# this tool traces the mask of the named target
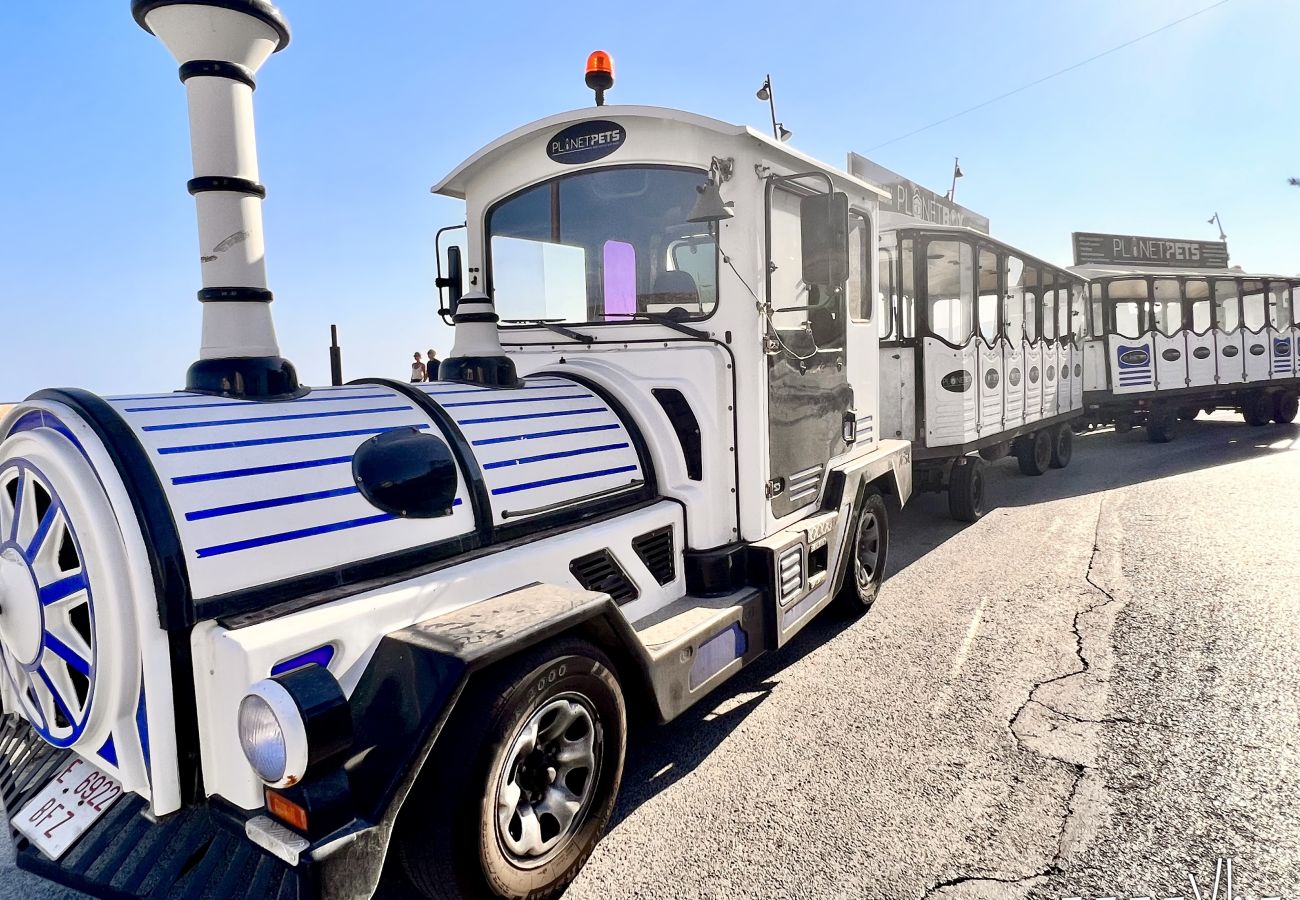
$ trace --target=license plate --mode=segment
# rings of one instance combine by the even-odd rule
[[[67,764],[49,784],[11,819],[12,826],[51,860],[58,860],[86,830],[98,820],[123,793],[122,785],[79,757]]]

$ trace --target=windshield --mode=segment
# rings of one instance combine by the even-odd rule
[[[686,222],[708,177],[702,171],[662,167],[620,167],[585,171],[547,181],[520,192],[492,207],[487,218],[490,278],[496,310],[503,322],[558,321],[577,323],[624,321],[633,314],[667,315],[679,321],[703,318],[711,314],[717,303],[718,249],[708,224]]]

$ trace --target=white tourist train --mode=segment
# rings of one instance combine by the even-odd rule
[[[1085,396],[1087,422],[1128,430],[1137,425],[1144,426],[1151,441],[1166,442],[1174,437],[1177,421],[1194,418],[1201,410],[1237,409],[1251,425],[1293,422],[1300,406],[1300,322],[1295,303],[1300,277],[1254,274],[1230,267],[1226,243],[1110,234],[1078,233],[1074,234],[1075,272],[1090,279],[1090,304],[1094,335],[1085,348]]]
[[[1087,337],[1086,280],[988,236],[988,220],[858,155],[850,153],[849,170],[888,189],[882,205],[877,287],[880,298],[882,425],[885,434],[913,442],[914,489],[948,492],[950,513],[960,521],[975,521],[985,512],[986,496],[980,459],[995,460],[1013,452],[1023,473],[1035,476],[1069,464],[1073,451],[1072,422],[1081,414],[1083,399],[1083,347]]]
[[[911,491],[910,444],[880,429],[879,312],[872,308],[879,189],[753,130],[674,110],[601,106],[553,116],[503,136],[458,167],[435,190],[466,202],[466,253],[449,253],[442,279],[457,341],[436,382],[418,386],[377,379],[308,389],[280,355],[270,315],[252,111],[256,72],[290,37],[282,15],[265,0],[133,0],[134,18],[177,58],[190,104],[203,279],[203,342],[183,390],[104,399],[79,389],[40,391],[0,418],[0,780],[21,867],[102,897],[371,897],[387,868],[427,896],[552,897],[574,878],[607,824],[619,786],[631,703],[668,721],[765,652],[780,648],[830,603],[859,614],[873,603],[883,578],[890,534],[884,495],[905,503]],[[613,84],[609,61],[597,54],[587,78],[599,97]]]

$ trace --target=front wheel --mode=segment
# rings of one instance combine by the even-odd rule
[[[950,474],[948,491],[950,515],[957,521],[972,523],[978,521],[985,513],[984,478],[982,465],[976,457],[964,457],[954,461]]]
[[[862,615],[874,604],[884,579],[889,543],[889,527],[887,510],[883,495],[869,487],[858,507],[849,544],[847,548],[843,583],[836,598],[836,604],[842,612],[852,615]]]
[[[577,638],[563,638],[527,652],[489,672],[463,696],[404,807],[396,836],[404,869],[419,892],[433,900],[457,898],[547,898],[559,895],[578,873],[607,827],[621,779],[626,742],[626,705],[613,665],[598,647]]]

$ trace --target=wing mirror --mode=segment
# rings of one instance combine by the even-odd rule
[[[800,205],[802,255],[802,280],[809,285],[839,286],[847,282],[849,275],[849,249],[848,244],[849,224],[847,195],[841,191],[808,196],[802,199]]]

